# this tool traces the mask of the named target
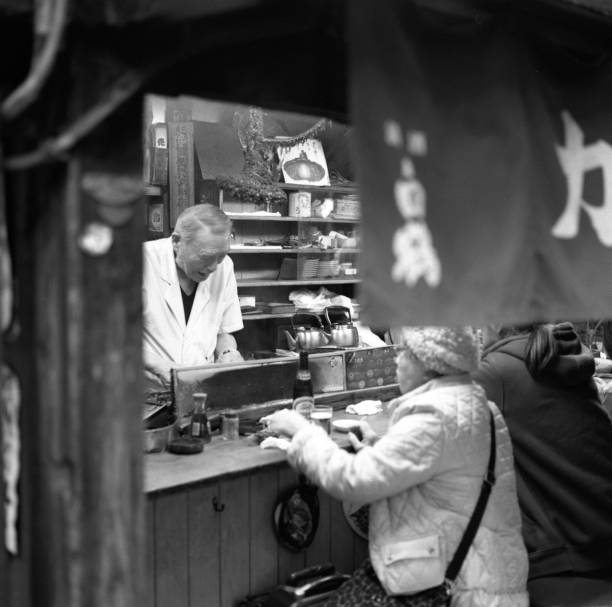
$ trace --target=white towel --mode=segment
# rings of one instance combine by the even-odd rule
[[[345,410],[347,413],[359,415],[363,416],[368,415],[373,415],[378,413],[382,411],[382,402],[379,400],[364,400],[360,402],[353,404],[347,406]]]
[[[287,451],[290,441],[286,439],[272,436],[269,436],[260,443],[260,447],[263,449],[275,448],[279,449],[283,451]]]

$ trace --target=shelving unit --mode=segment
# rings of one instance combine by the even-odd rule
[[[338,294],[355,298],[355,288],[361,281],[358,268],[359,247],[333,247],[327,248],[312,246],[289,247],[283,246],[290,237],[301,243],[311,242],[316,230],[327,236],[331,230],[342,233],[348,237],[355,237],[360,224],[360,218],[342,217],[298,217],[286,215],[287,209],[282,208],[283,216],[259,212],[261,207],[251,203],[230,200],[221,189],[218,196],[219,205],[233,221],[234,231],[234,241],[229,254],[233,258],[239,295],[255,297],[256,305],[265,302],[289,302],[289,293],[296,288],[311,288],[314,292],[323,286]],[[270,349],[286,346],[282,330],[289,329],[289,320],[294,314],[289,312],[273,313],[261,311],[242,314],[247,342],[268,342]],[[303,190],[311,192],[312,199],[333,198],[335,202],[344,195],[358,195],[357,187],[348,185],[314,186],[278,184],[281,188],[289,193]],[[311,269],[321,263],[333,262],[331,273],[338,271],[338,275],[316,275]],[[349,272],[357,270],[357,275],[340,273],[339,267],[341,263],[350,264]]]

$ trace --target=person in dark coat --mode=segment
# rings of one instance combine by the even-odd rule
[[[568,581],[568,594],[576,593],[575,576],[611,580],[604,591],[612,590],[612,422],[601,406],[593,377],[595,365],[591,352],[581,342],[571,322],[502,330],[495,342],[485,333],[485,346],[480,367],[472,377],[484,387],[488,398],[496,403],[505,418],[513,444],[519,503],[522,515],[523,535],[530,559],[529,586],[534,606],[533,594],[549,595],[551,587],[563,595],[563,577]]]

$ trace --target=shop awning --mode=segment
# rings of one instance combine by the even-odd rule
[[[372,324],[449,324],[608,317],[612,311],[612,64],[610,49],[592,46],[590,40],[564,40],[550,32],[534,37],[515,25],[492,18],[479,21],[446,17],[400,0],[396,2],[367,1],[354,6],[350,20],[352,101],[363,201],[364,258],[363,317]]]

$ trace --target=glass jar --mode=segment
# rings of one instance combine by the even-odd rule
[[[239,418],[237,413],[232,411],[228,411],[223,413],[222,418],[222,440],[237,440],[239,437]]]

